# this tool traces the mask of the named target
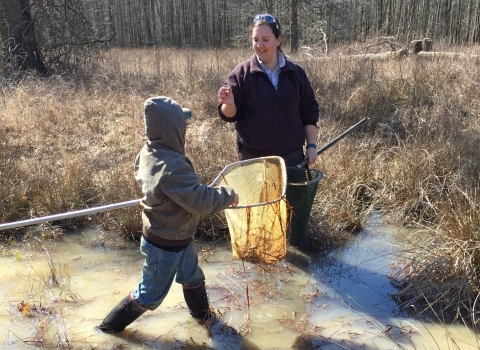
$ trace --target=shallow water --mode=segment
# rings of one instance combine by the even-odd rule
[[[5,349],[46,348],[81,349],[134,349],[143,348],[166,349],[380,349],[478,349],[477,336],[465,326],[428,323],[401,314],[389,294],[395,291],[386,277],[401,259],[402,237],[410,232],[391,226],[371,222],[363,233],[352,239],[344,248],[314,255],[290,249],[286,258],[277,264],[260,266],[234,259],[229,242],[195,242],[206,278],[209,299],[219,319],[210,329],[199,324],[188,315],[180,285],[174,284],[163,304],[154,312],[147,312],[118,335],[106,335],[94,329],[116,303],[138,284],[143,260],[137,245],[116,244],[112,235],[93,228],[66,235],[59,242],[42,241],[30,250],[21,250],[17,256],[0,258],[0,347]]]

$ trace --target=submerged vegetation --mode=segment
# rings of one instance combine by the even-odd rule
[[[315,57],[299,54],[290,57],[305,67],[321,106],[318,145],[324,145],[364,117],[370,120],[335,146],[320,155],[314,166],[326,175],[320,182],[310,221],[310,242],[315,249],[337,246],[348,239],[349,235],[358,231],[372,210],[381,211],[387,219],[400,220],[404,225],[421,227],[424,232],[421,242],[411,242],[410,259],[393,279],[399,290],[398,299],[406,307],[418,302],[417,313],[427,309],[456,311],[476,325],[480,284],[480,208],[478,198],[480,167],[480,64],[478,47],[442,48],[453,55],[406,56],[380,60],[373,56],[348,57],[350,47],[340,46],[330,48],[330,57]],[[226,76],[240,59],[249,57],[250,50],[186,50],[152,49],[113,49],[105,53],[94,72],[68,77],[56,75],[44,80],[31,75],[15,82],[0,80],[0,223],[9,222],[141,198],[141,193],[133,177],[133,161],[143,142],[143,100],[155,95],[168,95],[194,112],[188,129],[186,151],[204,183],[210,183],[225,166],[237,160],[234,127],[221,121],[216,114],[216,92]],[[17,239],[41,233],[44,238],[56,238],[63,230],[84,224],[96,223],[127,238],[138,239],[141,231],[140,208],[133,207],[41,225],[41,230],[29,227],[0,232],[3,242],[2,254],[8,254]],[[198,235],[212,238],[229,236],[224,214],[203,218],[198,229]]]

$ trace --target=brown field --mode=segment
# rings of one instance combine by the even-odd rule
[[[372,210],[380,211],[387,220],[396,220],[425,230],[421,242],[412,242],[411,259],[396,279],[399,301],[411,300],[463,311],[474,317],[478,307],[475,302],[480,289],[479,263],[480,210],[478,196],[480,160],[480,66],[477,47],[450,48],[451,55],[433,55],[427,59],[410,54],[401,58],[373,59],[369,56],[345,59],[351,52],[351,46],[333,47],[328,60],[300,54],[290,56],[306,69],[321,105],[318,145],[324,145],[364,117],[371,118],[366,124],[321,155],[314,167],[324,173],[315,201],[310,222],[310,242],[317,249],[339,245],[360,229]],[[144,99],[156,95],[167,95],[193,111],[194,117],[189,127],[186,150],[203,182],[208,183],[228,164],[237,160],[234,143],[235,137],[233,126],[220,121],[216,114],[216,93],[224,78],[240,60],[249,57],[250,50],[114,49],[105,53],[93,71],[41,79],[31,75],[14,82],[4,78],[0,83],[0,223],[8,222],[141,198],[141,193],[133,177],[133,161],[143,142],[142,108]],[[136,239],[140,234],[140,211],[135,207],[41,225],[0,232],[3,241],[2,254],[10,254],[14,243],[40,233],[46,238],[53,238],[64,230],[95,222],[125,237]],[[214,238],[228,236],[224,214],[202,218],[197,234]]]

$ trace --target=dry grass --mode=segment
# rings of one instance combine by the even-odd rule
[[[340,57],[351,53],[347,46],[331,48],[331,59],[315,59],[300,55],[291,58],[300,62],[309,75],[322,108],[318,144],[325,144],[364,117],[370,118],[369,122],[320,156],[314,167],[324,172],[312,211],[310,238],[316,248],[339,245],[360,228],[371,210],[380,210],[391,217],[400,218],[407,226],[425,222],[433,226],[435,235],[428,253],[405,269],[404,286],[416,284],[431,306],[446,299],[445,305],[468,308],[473,316],[480,284],[477,276],[479,211],[476,195],[480,165],[480,99],[480,62],[474,57],[479,51],[478,47],[442,48],[446,51],[466,54],[459,60],[446,55],[437,55],[426,60],[410,56],[396,60],[361,59],[349,60]],[[95,74],[71,77],[58,76],[43,80],[28,76],[17,82],[1,81],[0,93],[0,222],[7,222],[140,198],[140,190],[133,179],[133,159],[143,143],[142,109],[144,100],[155,95],[168,95],[193,111],[194,118],[190,125],[186,150],[203,182],[208,183],[228,164],[236,160],[234,126],[223,123],[216,117],[216,92],[226,76],[239,60],[251,56],[248,50],[207,50],[201,51],[166,49],[115,49],[106,53]],[[87,222],[98,222],[124,236],[138,238],[140,233],[140,213],[137,207],[52,223],[67,228]],[[226,218],[222,214],[203,218],[198,233],[214,238],[227,236]],[[429,278],[433,268],[446,262],[449,283],[464,283],[466,293],[459,295],[451,289],[435,291],[444,281]],[[2,232],[2,238],[10,238],[29,230],[22,229]],[[415,289],[404,288],[406,296]]]

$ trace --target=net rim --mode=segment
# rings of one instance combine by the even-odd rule
[[[270,201],[252,204],[246,205],[238,205],[235,207],[229,207],[225,209],[242,209],[263,206],[276,203],[286,198],[287,180],[286,166],[283,158],[278,156],[266,156],[268,157],[251,158],[253,159],[243,160],[231,163],[223,168],[222,170],[212,182],[209,186],[215,186],[220,180],[225,172],[231,168],[241,165],[250,163],[261,162],[269,160],[277,160],[280,165],[281,169],[282,176],[283,182],[283,189],[282,193],[279,197],[275,199]]]
[[[308,169],[306,170],[317,173],[317,176],[313,179],[308,181],[302,182],[288,182],[287,180],[287,186],[305,186],[317,183],[322,179],[323,179],[324,175],[322,171],[315,169]],[[293,169],[299,169],[297,168],[290,168]]]
[[[238,205],[235,207],[229,207],[225,209],[240,209],[251,208],[256,207],[263,206],[276,203],[286,198],[283,194],[282,196],[274,200],[273,200],[266,202],[257,203],[248,205]]]

